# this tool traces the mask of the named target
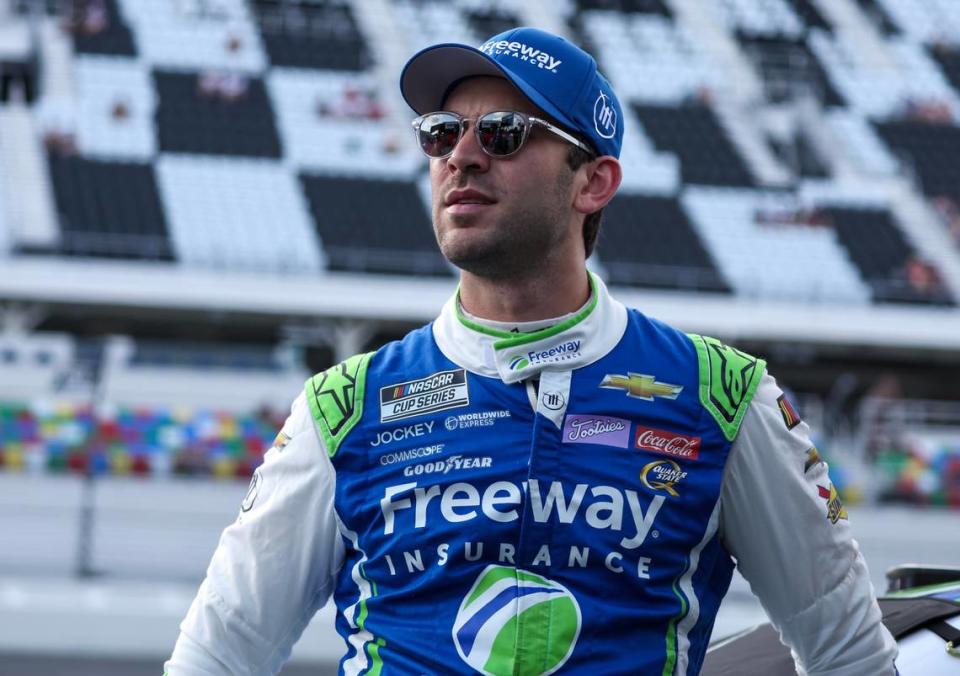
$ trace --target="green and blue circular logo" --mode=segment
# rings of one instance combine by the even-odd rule
[[[530,364],[529,360],[526,356],[522,355],[515,355],[510,359],[509,366],[510,370],[516,370],[524,368]]]
[[[461,604],[453,628],[453,638],[461,658],[473,669],[489,676],[541,676],[555,672],[568,660],[576,644],[581,629],[581,611],[573,594],[561,584],[530,572],[510,567],[493,564],[487,567],[479,576]],[[517,651],[516,638],[518,634],[523,636],[523,650]]]

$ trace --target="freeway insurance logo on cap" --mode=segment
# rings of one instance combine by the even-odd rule
[[[473,669],[490,676],[540,676],[553,673],[563,665],[572,653],[580,633],[581,617],[579,605],[568,589],[556,582],[535,574],[511,567],[493,564],[489,566],[480,574],[460,606],[453,628],[453,637],[460,656]],[[525,638],[522,650],[517,651],[516,638],[519,633]]]

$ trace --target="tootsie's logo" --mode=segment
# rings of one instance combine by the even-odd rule
[[[623,448],[627,448],[629,444],[630,423],[626,420],[607,416],[572,414],[565,417],[562,439],[564,443],[581,443],[598,444]]]
[[[663,430],[642,426],[638,426],[635,439],[635,445],[638,449],[650,451],[688,460],[694,460],[698,459],[701,442],[701,437],[690,437]]]
[[[386,386],[380,389],[380,421],[384,423],[468,405],[469,397],[466,373],[463,368],[435,373],[420,379]]]
[[[562,64],[562,60],[556,58],[544,51],[518,41],[498,40],[500,41],[489,41],[483,44],[479,49],[490,56],[506,56],[513,57],[542,69],[557,73],[557,68]]]

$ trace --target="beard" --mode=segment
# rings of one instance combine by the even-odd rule
[[[552,186],[546,186],[509,213],[502,215],[495,221],[474,225],[469,220],[480,220],[489,216],[460,216],[444,224],[441,207],[434,208],[434,230],[441,253],[456,267],[480,277],[491,279],[514,279],[534,276],[547,266],[552,254],[569,230],[569,191],[574,174],[564,172]]]

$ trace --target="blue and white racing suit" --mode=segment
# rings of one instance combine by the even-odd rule
[[[863,559],[852,539],[844,510],[803,424],[761,361],[706,337],[683,334],[618,303],[594,277],[592,298],[581,311],[548,328],[516,335],[470,319],[452,298],[435,322],[373,353],[358,355],[312,378],[255,478],[236,522],[225,530],[166,669],[171,676],[182,674],[276,674],[311,616],[332,597],[338,609],[336,627],[346,644],[340,674],[698,674],[717,612],[736,562],[795,655],[800,673],[842,676],[894,674],[895,643],[883,626]]]

